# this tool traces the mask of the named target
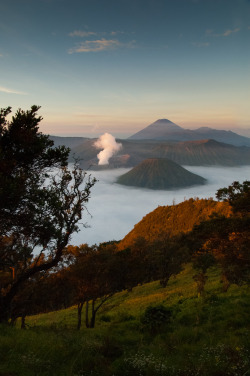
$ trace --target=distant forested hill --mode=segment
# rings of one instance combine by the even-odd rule
[[[54,136],[50,136],[50,139],[52,139],[55,147],[61,146],[63,145],[70,148],[71,149],[78,146],[83,144],[84,143],[88,140],[88,138],[82,137],[66,137]]]
[[[193,199],[193,198],[179,204],[170,206],[160,206],[145,216],[140,222],[135,225],[133,230],[127,234],[124,238],[118,245],[119,250],[130,246],[136,238],[143,237],[148,241],[152,241],[156,239],[164,233],[167,233],[171,235],[175,235],[181,232],[186,232],[191,231],[194,226],[207,219],[214,213],[218,213],[227,217],[231,215],[232,212],[229,204],[225,202],[218,202],[211,199]]]
[[[155,146],[154,151],[155,154],[162,158],[168,158],[182,165],[200,165],[207,166],[212,165],[229,166],[246,165],[250,164],[250,147],[237,147],[210,139],[208,140],[193,141],[173,143],[162,143]]]
[[[87,139],[72,148],[72,153],[81,159],[82,168],[100,169],[107,168],[109,169],[123,167],[134,167],[146,159],[151,158],[167,158],[181,165],[200,166],[231,166],[250,165],[250,147],[239,147],[222,143],[212,140],[206,140],[182,142],[175,142],[157,141],[149,140],[145,141],[137,140],[116,140],[123,145],[121,151],[110,159],[109,165],[103,166],[98,166],[98,162],[97,155],[99,151],[95,148],[94,143],[97,139]]]

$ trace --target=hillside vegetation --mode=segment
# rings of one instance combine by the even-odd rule
[[[29,317],[26,331],[20,331],[19,324],[15,328],[0,326],[0,376],[81,376],[85,375],[108,376],[222,376],[249,375],[250,364],[249,351],[249,319],[250,301],[249,288],[232,285],[227,293],[222,293],[218,270],[210,269],[204,297],[198,299],[195,282],[192,277],[194,272],[189,264],[185,269],[175,278],[171,278],[166,288],[162,288],[157,281],[137,287],[130,293],[126,291],[114,295],[102,309],[97,319],[96,328],[90,330],[85,328],[79,332],[75,330],[77,319],[77,306],[65,310]],[[162,306],[172,312],[170,321],[166,323],[159,317],[154,326],[150,326],[145,317],[148,307],[157,307],[159,314],[163,311]]]
[[[194,226],[203,221],[208,220],[211,215],[216,213],[216,214],[228,217],[232,214],[232,210],[230,206],[227,202],[218,202],[211,199],[194,199],[192,198],[177,205],[167,206],[160,206],[148,214],[139,222],[134,226],[133,230],[126,235],[122,241],[118,244],[118,248],[121,249],[131,246],[136,238],[141,237],[150,242],[157,239],[164,233],[168,233],[170,236],[175,235],[181,232],[187,232],[192,230]]]

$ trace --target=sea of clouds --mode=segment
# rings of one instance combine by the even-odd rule
[[[78,245],[86,243],[91,245],[113,240],[120,240],[129,232],[133,229],[134,225],[140,221],[144,216],[159,206],[163,206],[177,204],[192,197],[205,198],[215,197],[216,192],[219,188],[226,187],[234,181],[239,181],[250,180],[250,166],[236,167],[232,168],[220,167],[197,167],[183,166],[188,170],[207,179],[207,184],[178,190],[154,190],[126,187],[116,184],[116,178],[130,169],[121,169],[98,171],[89,171],[90,174],[98,179],[98,181],[91,191],[91,197],[87,206],[89,214],[85,210],[82,222],[89,224],[87,228],[80,226],[80,231],[72,235],[71,244]]]

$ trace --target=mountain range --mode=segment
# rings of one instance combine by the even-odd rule
[[[116,140],[123,145],[119,153],[110,158],[108,165],[98,166],[97,154],[99,153],[95,146],[96,139],[81,137],[62,137],[50,136],[57,146],[60,144],[71,148],[71,161],[73,161],[73,155],[80,159],[82,168],[95,170],[106,169],[110,169],[122,167],[134,167],[146,159],[157,158],[166,158],[181,165],[200,166],[233,166],[250,165],[250,138],[241,136],[231,131],[225,131],[208,128],[200,128],[194,131],[183,128],[166,119],[160,119],[135,134],[127,139]]]
[[[87,139],[79,145],[71,149],[71,161],[73,161],[73,154],[80,159],[82,168],[95,170],[106,169],[110,169],[124,167],[129,168],[134,167],[146,159],[153,158],[167,158],[181,165],[188,166],[233,166],[250,165],[250,148],[245,146],[239,147],[222,143],[212,140],[207,140],[180,142],[172,142],[149,140],[144,141],[138,140],[116,140],[123,145],[119,153],[110,158],[108,165],[98,166],[98,161],[97,157],[98,151],[94,145],[96,139]],[[67,146],[67,139],[64,144]]]
[[[183,128],[167,119],[160,119],[138,132],[128,138],[130,140],[156,140],[179,141],[192,141],[204,139],[213,139],[217,141],[238,146],[250,146],[250,138],[243,136],[237,134],[231,131],[222,130],[218,130],[207,127],[201,127],[197,129],[193,130]]]

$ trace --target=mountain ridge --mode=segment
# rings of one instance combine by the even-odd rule
[[[227,202],[219,202],[212,199],[198,199],[191,198],[176,205],[160,206],[144,216],[134,227],[117,245],[118,249],[121,250],[130,247],[136,239],[142,237],[149,242],[156,240],[164,235],[171,237],[181,232],[188,232],[192,230],[194,226],[205,220],[208,220],[214,213],[228,217],[232,214],[232,210],[230,206]]]
[[[243,136],[229,130],[221,130],[215,129],[208,127],[200,127],[194,130],[183,128],[168,119],[158,119],[158,120],[139,131],[129,137],[128,136],[128,140],[158,140],[187,141],[198,140],[201,138],[214,139],[220,142],[224,142],[232,145],[239,146],[250,146],[250,138]]]
[[[122,148],[120,152],[114,156],[110,158],[109,165],[103,166],[98,166],[98,160],[97,158],[98,150],[94,147],[95,139],[90,139],[72,149],[71,157],[73,162],[73,155],[79,158],[82,168],[87,169],[110,169],[122,167],[130,168],[134,167],[144,160],[151,158],[163,158],[170,159],[180,165],[185,166],[233,166],[250,165],[250,148],[245,146],[239,147],[209,139],[207,140],[202,139],[193,141],[177,142],[150,140],[128,140],[118,139],[117,141],[122,144]]]

